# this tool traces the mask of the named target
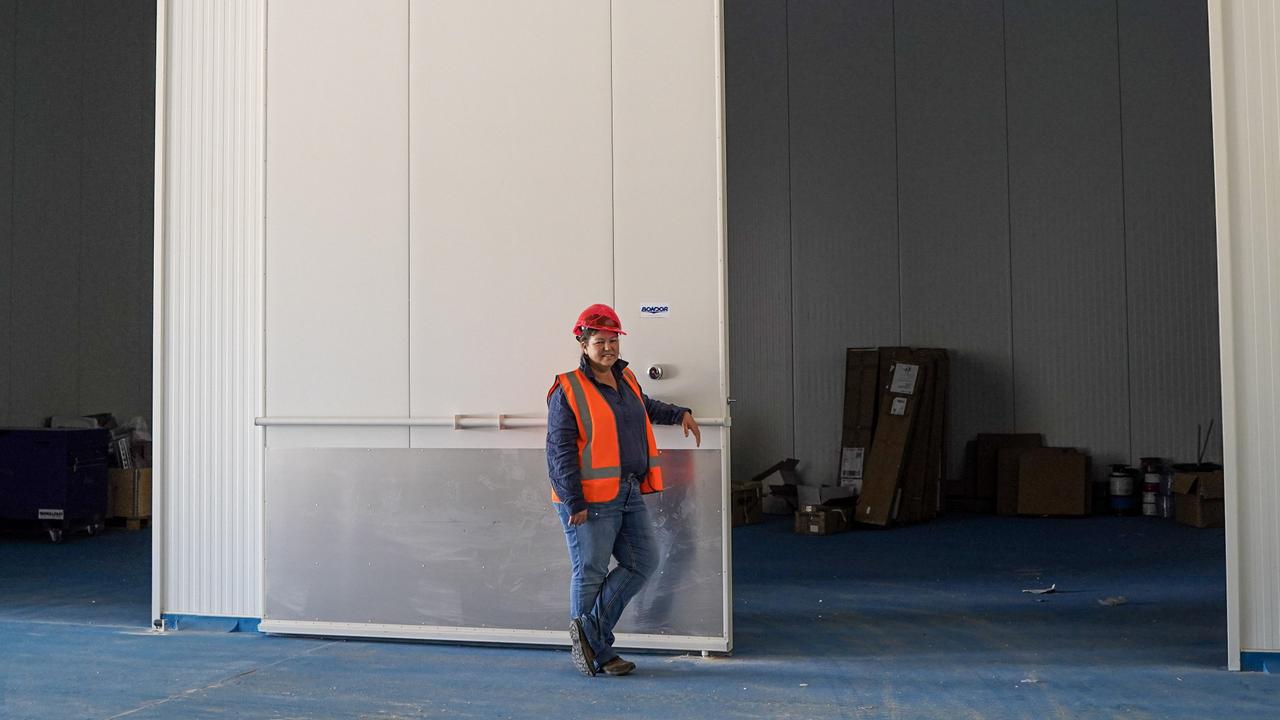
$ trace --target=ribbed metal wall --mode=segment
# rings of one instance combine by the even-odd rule
[[[1018,430],[1043,433],[1049,442],[1088,448],[1095,472],[1104,472],[1108,463],[1130,463],[1130,453],[1129,390],[1126,342],[1126,280],[1121,130],[1117,56],[1116,4],[1111,0],[1063,3],[1050,0],[1006,2],[1004,39],[1007,62],[1013,347],[1014,413]]]
[[[1213,68],[1213,102],[1224,417],[1227,469],[1227,540],[1229,663],[1238,670],[1241,650],[1280,652],[1280,526],[1280,483],[1275,472],[1280,463],[1280,364],[1276,359],[1280,344],[1280,265],[1273,256],[1280,204],[1280,10],[1269,0],[1213,0],[1210,4],[1210,37]]]
[[[893,37],[896,97],[897,221],[900,303],[900,341],[903,345],[958,349],[951,357],[948,456],[955,467],[964,456],[964,445],[978,431],[1002,431],[1015,427],[1014,378],[1009,371],[1015,339],[1009,327],[1019,319],[1010,315],[1012,283],[1018,279],[1010,270],[1010,175],[1012,163],[1007,137],[1006,84],[1000,0],[895,0]]]
[[[1212,133],[1206,13],[1204,1],[1120,0],[1117,5],[1123,138],[1125,235],[1126,239],[1132,447],[1135,455],[1189,458],[1194,454],[1196,427],[1222,416],[1218,348],[1206,339],[1218,338],[1218,318],[1214,300],[1217,290],[1213,190],[1213,149],[1203,142],[1187,144],[1186,138],[1208,138]],[[1215,428],[1208,456],[1221,458],[1221,436]]]
[[[732,3],[725,16],[726,108],[727,146],[741,149],[728,169],[729,230],[738,239],[728,257],[729,275],[740,280],[729,284],[729,324],[734,426],[732,476],[743,481],[793,452],[791,384],[776,379],[792,377],[792,307],[787,90],[787,0],[767,0],[748,4]]]
[[[806,481],[831,483],[837,478],[846,347],[899,344],[901,303],[896,199],[898,172],[895,147],[893,3],[888,0],[857,2],[823,0],[787,3],[791,233],[792,377],[776,376],[771,382],[793,385],[794,449]],[[776,268],[738,268],[746,276],[730,279],[730,287]],[[731,367],[755,359],[749,356],[732,358]],[[730,169],[740,148],[730,143]],[[756,432],[748,426],[743,432],[748,436]]]
[[[1183,462],[1194,455],[1196,429],[1219,416],[1205,6],[1203,0],[805,0],[735,0],[726,9],[730,307],[737,477],[744,477],[793,452],[806,483],[832,483],[836,479],[845,347],[900,344],[948,346],[952,354],[949,475],[961,475],[965,444],[981,432],[1042,432],[1051,444],[1085,448],[1101,475],[1108,464],[1157,455]],[[1220,457],[1216,431],[1207,458]],[[780,353],[790,343],[791,362]]]
[[[27,2],[0,0],[0,425],[38,425],[51,415],[111,412],[123,421],[151,414],[151,232],[153,117],[149,107],[154,89],[155,0]]]
[[[262,244],[264,0],[174,1],[167,3],[167,79],[163,88],[164,106],[163,290],[156,311],[163,311],[159,430],[163,453],[158,481],[162,484],[158,526],[162,539],[162,612],[212,615],[261,616],[261,441],[253,421],[259,412]]]

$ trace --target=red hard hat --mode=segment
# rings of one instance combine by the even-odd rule
[[[625,335],[621,328],[621,324],[617,314],[612,308],[604,304],[593,304],[581,312],[573,328],[573,333],[575,337],[581,336],[586,329],[592,329]]]

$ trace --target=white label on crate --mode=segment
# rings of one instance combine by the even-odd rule
[[[816,534],[819,532],[820,528],[818,524],[810,524],[809,529],[810,533]]]
[[[890,414],[896,416],[903,416],[906,414],[907,402],[907,398],[894,398],[891,405]]]
[[[909,395],[913,394],[918,377],[920,365],[902,363],[898,363],[894,368],[890,391],[896,394]]]
[[[840,476],[842,485],[849,480],[860,480],[863,476],[865,449],[861,447],[845,447],[842,449],[841,470]]]
[[[842,450],[839,486],[851,489],[854,495],[860,495],[864,474],[865,448],[857,447],[846,447]]]
[[[641,306],[640,310],[642,318],[661,318],[668,317],[670,312],[670,307],[668,303],[649,303]]]
[[[63,509],[38,509],[38,519],[43,520],[65,520],[65,513]]]

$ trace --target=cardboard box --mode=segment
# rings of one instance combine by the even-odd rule
[[[752,482],[760,484],[762,489],[762,513],[772,515],[792,515],[798,508],[797,491],[798,479],[796,468],[799,461],[793,458],[788,458],[773,465],[753,478]]]
[[[788,458],[775,464],[752,478],[751,482],[761,483],[765,495],[771,494],[770,487],[789,485],[794,486],[800,484],[796,470],[799,460],[792,458]]]
[[[150,468],[135,468],[131,469],[111,468],[109,472],[108,493],[108,517],[132,519],[146,519],[151,517],[152,472]]]
[[[872,524],[907,523],[931,520],[940,512],[941,485],[945,467],[946,397],[949,374],[949,360],[946,350],[902,347],[881,347],[876,349],[850,348],[846,349],[844,420],[841,439],[839,484],[853,488],[855,497],[867,495],[866,483],[874,464],[881,475],[897,461],[896,478],[881,477],[870,494],[880,506],[888,506],[888,518]],[[915,430],[907,429],[907,435],[890,439],[902,443],[904,456],[898,461],[875,457],[877,443],[883,445],[882,426],[888,394],[898,397],[888,413],[903,417],[911,403]],[[903,428],[893,428],[889,433],[900,434]],[[887,504],[879,496],[889,497]]]
[[[1172,480],[1171,489],[1174,495],[1175,511],[1175,518],[1178,523],[1200,528],[1212,528],[1225,527],[1224,490],[1224,476],[1222,470],[1181,472],[1175,474]]]
[[[797,498],[793,495],[771,494],[763,496],[761,506],[763,514],[770,515],[790,515],[797,511],[799,506]]]
[[[852,488],[843,486],[826,486],[798,485],[797,490],[797,500],[800,507],[811,505],[825,505],[834,500],[857,497]]]
[[[140,468],[150,468],[152,465],[152,440],[139,440],[135,438],[131,443],[133,458],[133,467]]]
[[[1090,511],[1090,485],[1088,475],[1088,457],[1076,450],[1068,448],[1033,448],[1024,450],[1019,460],[1017,509],[1020,515],[1051,516],[1077,516],[1088,515]]]
[[[960,475],[947,478],[945,488],[945,507],[948,512],[976,512],[975,502],[976,472],[976,448],[977,444],[976,439],[966,442],[963,451]]]
[[[975,484],[972,493],[974,511],[989,513],[996,511],[998,465],[998,454],[1001,449],[1016,447],[1029,448],[1043,446],[1043,437],[1039,434],[998,434],[985,433],[977,435]]]
[[[930,349],[922,352],[933,358],[930,369],[933,380],[933,405],[930,432],[929,467],[926,472],[928,482],[925,489],[925,519],[932,519],[942,512],[943,485],[947,467],[947,463],[948,401],[950,374],[949,353],[943,349]]]
[[[903,472],[900,500],[894,514],[894,521],[901,523],[914,523],[929,520],[936,516],[936,490],[933,494],[932,506],[927,500],[930,486],[937,484],[937,476],[931,477],[937,470],[931,457],[935,451],[935,441],[940,443],[942,438],[933,436],[935,418],[937,350],[913,350],[896,355],[901,363],[907,363],[905,367],[918,366],[919,370],[913,379],[902,384],[900,389],[908,389],[913,383],[912,393],[919,396],[915,412],[914,428],[907,450],[907,457]]]
[[[1004,516],[1018,515],[1018,498],[1020,463],[1023,454],[1033,448],[1019,447],[1007,447],[999,449],[997,456],[997,481],[996,514]]]
[[[867,455],[872,443],[878,412],[880,358],[881,352],[877,349],[848,348],[846,354],[845,388],[838,484],[852,488],[855,495],[860,493]]]
[[[895,363],[887,376],[891,388],[907,389],[910,384],[914,394],[900,394],[886,390],[882,395],[880,416],[855,516],[855,521],[878,526],[887,526],[894,516],[899,502],[901,478],[907,462],[907,453],[921,395],[914,393],[914,385],[919,382],[921,367],[915,363]]]
[[[758,483],[747,483],[749,484],[734,485],[731,492],[731,525],[735,527],[762,522],[763,518],[762,501],[763,497],[762,488]]]
[[[804,507],[795,513],[795,533],[803,535],[829,535],[850,530],[849,509],[823,505],[814,506],[810,505]]]

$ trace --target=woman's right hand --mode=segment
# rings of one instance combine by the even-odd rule
[[[587,521],[588,515],[588,510],[585,509],[577,513],[572,514],[569,520],[569,524],[575,526],[583,524]]]

